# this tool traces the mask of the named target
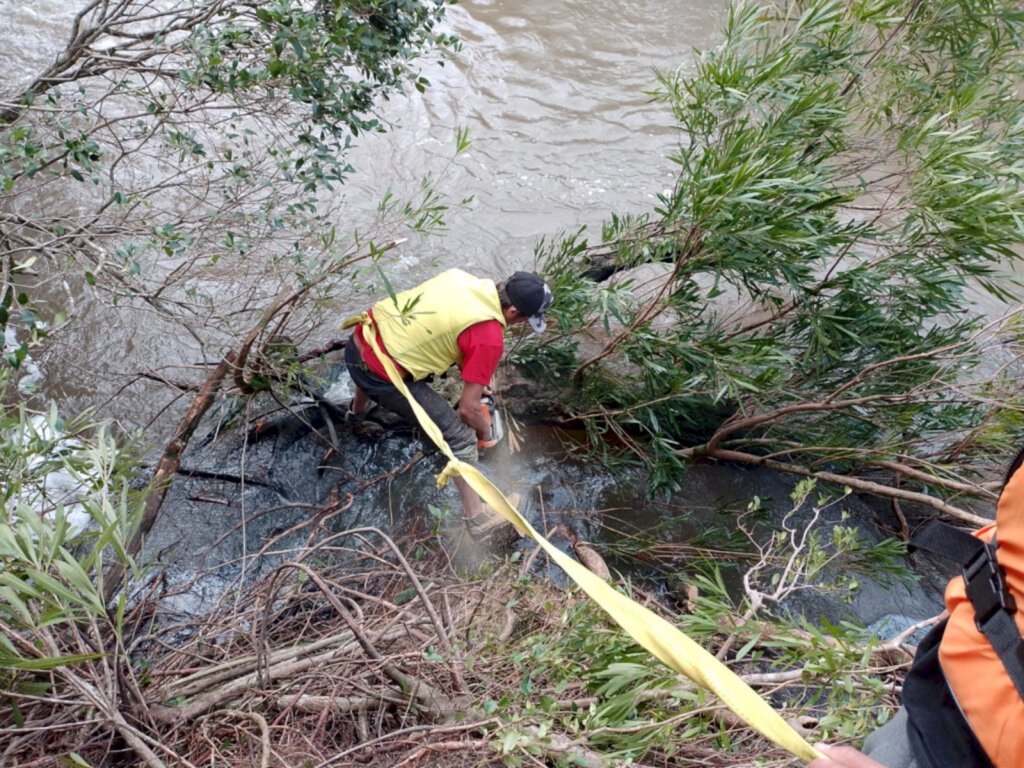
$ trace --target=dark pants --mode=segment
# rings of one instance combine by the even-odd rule
[[[901,708],[889,722],[868,736],[862,751],[888,768],[918,768],[919,764],[914,755],[908,732],[908,721],[906,709]]]
[[[415,399],[435,423],[455,455],[464,461],[475,463],[478,457],[476,432],[464,423],[449,402],[423,381],[417,382],[406,380],[406,385]],[[392,384],[368,369],[355,343],[351,337],[345,347],[345,363],[351,379],[370,399],[414,425],[417,421],[411,407],[403,394]]]

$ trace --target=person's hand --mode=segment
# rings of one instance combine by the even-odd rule
[[[845,746],[832,746],[818,743],[814,747],[825,754],[825,758],[816,759],[807,764],[806,768],[887,768],[856,749]]]

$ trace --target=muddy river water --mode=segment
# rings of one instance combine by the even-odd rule
[[[371,216],[386,190],[400,197],[413,196],[424,176],[436,179],[439,192],[453,202],[471,198],[467,205],[452,205],[445,235],[407,242],[388,274],[399,285],[409,285],[445,266],[461,266],[495,277],[531,264],[538,239],[598,225],[612,214],[651,210],[657,193],[672,186],[676,169],[666,158],[679,141],[669,111],[647,95],[655,85],[655,70],[692,69],[696,51],[715,45],[725,18],[726,0],[588,0],[470,0],[450,7],[448,26],[464,42],[460,52],[424,68],[432,87],[394,98],[380,107],[388,133],[360,135],[349,158],[357,173],[338,192],[339,230],[357,226]],[[167,390],[131,379],[140,370],[163,371],[172,378],[188,374],[173,367],[197,362],[201,355],[175,331],[150,320],[121,322],[80,298],[74,312],[81,321],[64,335],[62,352],[41,360],[45,390],[73,411],[95,406],[129,426],[145,424],[151,413],[167,405]],[[0,0],[0,44],[6,53],[0,93],[16,93],[62,51],[79,2]],[[456,130],[467,129],[473,145],[453,162]],[[135,370],[126,370],[121,360],[128,359]]]

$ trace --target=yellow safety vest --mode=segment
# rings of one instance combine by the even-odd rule
[[[489,320],[496,320],[506,327],[495,284],[492,280],[477,278],[461,270],[451,269],[411,289],[397,294],[395,299],[388,297],[375,304],[372,310],[374,320],[389,355],[418,381],[432,374],[442,375],[454,364],[462,364],[462,355],[456,339],[469,326]]]

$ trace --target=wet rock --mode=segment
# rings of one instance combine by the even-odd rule
[[[260,574],[307,543],[315,527],[323,535],[366,525],[386,531],[417,530],[429,534],[441,518],[462,514],[455,487],[437,488],[435,479],[444,461],[424,445],[413,427],[389,424],[370,436],[345,416],[346,394],[342,386],[336,394],[340,406],[325,408],[318,403],[298,403],[290,409],[268,403],[265,410],[225,409],[210,419],[186,455],[147,543],[145,557],[165,567],[172,581],[182,584],[204,573],[221,592],[232,580]],[[635,469],[613,471],[571,453],[564,432],[530,425],[528,419],[519,432],[524,449],[513,453],[505,443],[487,452],[481,467],[506,493],[522,493],[521,513],[541,532],[563,524],[572,532],[575,555],[595,571],[609,572],[608,565],[633,578],[650,579],[641,566],[646,545],[655,561],[673,548],[684,555],[695,544],[714,548],[713,531],[735,537],[737,517],[756,496],[765,512],[760,528],[769,535],[789,507],[795,479],[762,469],[711,464],[691,466],[679,493],[651,498],[641,472]],[[859,574],[859,589],[852,595],[822,595],[809,591],[787,603],[785,609],[819,621],[854,621],[866,626],[892,615],[918,622],[940,610],[946,573],[928,569],[920,583],[908,587]],[[851,495],[842,505],[871,542],[892,534],[878,525],[880,505]],[[537,409],[546,409],[533,386],[508,379],[502,391],[521,392]],[[540,559],[537,565],[554,583],[564,583],[564,574]],[[617,560],[614,555],[630,537],[637,541],[631,559]],[[838,508],[834,517],[822,520],[823,530],[842,522]],[[734,586],[740,563],[727,570]],[[692,603],[694,598],[686,592],[678,597]]]
[[[385,439],[354,434],[352,425],[313,404],[236,418],[239,429],[209,425],[215,434],[187,451],[145,547],[145,558],[163,567],[180,584],[200,574],[221,580],[259,573],[279,561],[286,553],[304,545],[313,526],[323,524],[333,531],[369,525],[389,530],[397,519],[404,518],[413,498],[421,519],[429,505],[450,505],[449,492],[437,489],[433,476],[440,468],[440,461],[421,461],[420,445],[409,430],[390,432]]]

